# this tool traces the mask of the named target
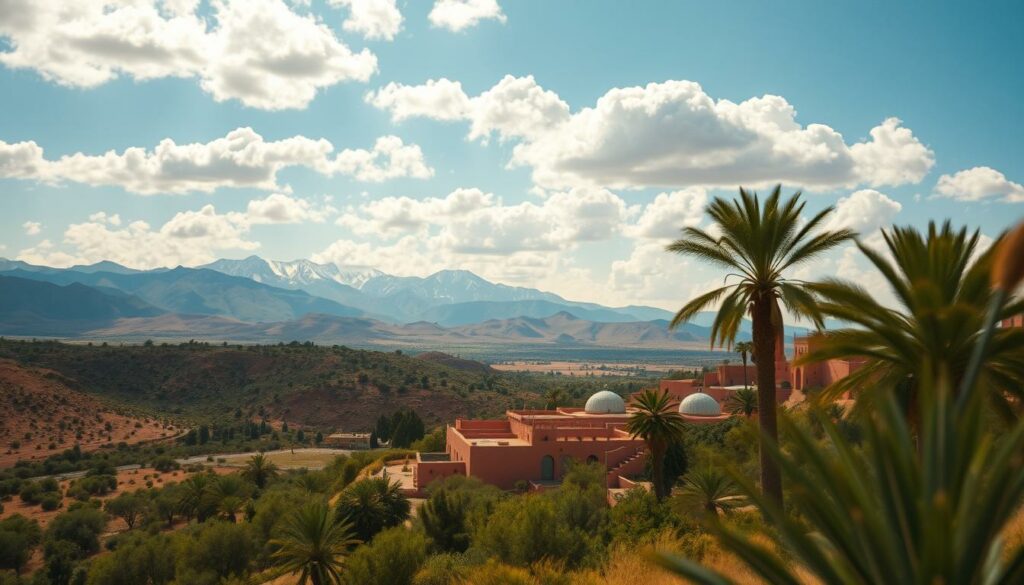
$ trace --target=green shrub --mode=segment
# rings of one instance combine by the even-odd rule
[[[471,565],[463,554],[442,553],[429,556],[416,574],[412,581],[412,585],[449,585],[453,583],[461,583]]]
[[[41,531],[37,522],[17,514],[0,521],[0,571],[9,570],[20,572],[30,558],[32,550],[41,542]]]
[[[37,483],[33,482],[31,483],[27,483],[22,486],[19,492],[19,497],[24,504],[34,505],[38,504],[43,492],[40,485]]]
[[[369,545],[359,547],[346,562],[345,581],[350,585],[390,585],[410,582],[426,558],[427,546],[427,537],[420,532],[410,531],[400,526],[379,533]]]
[[[39,502],[43,511],[53,511],[58,509],[62,503],[62,498],[60,494],[53,492],[47,492],[41,497]]]
[[[180,465],[171,456],[163,455],[154,459],[152,465],[155,470],[163,473],[179,469]]]
[[[57,516],[50,524],[45,535],[48,546],[58,541],[68,542],[75,546],[81,556],[95,554],[99,549],[99,536],[104,530],[107,520],[105,514],[93,506],[79,504],[77,507]]]

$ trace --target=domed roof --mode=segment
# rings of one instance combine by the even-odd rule
[[[679,407],[679,413],[692,416],[718,416],[722,413],[719,403],[713,398],[706,394],[698,392],[690,395],[684,398]]]
[[[602,390],[590,396],[585,405],[585,413],[592,414],[625,414],[625,402],[618,394],[606,390]]]

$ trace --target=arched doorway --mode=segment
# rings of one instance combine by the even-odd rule
[[[554,480],[554,458],[548,454],[541,458],[541,480]]]

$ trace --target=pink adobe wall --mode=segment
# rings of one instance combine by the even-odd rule
[[[1005,328],[1012,327],[1024,327],[1024,314],[1018,315],[1002,320],[1000,326]]]
[[[802,391],[808,388],[819,388],[827,386],[847,376],[865,365],[866,359],[834,359],[821,362],[799,366],[793,368],[793,388]],[[815,334],[803,337],[795,337],[794,342],[795,357],[800,357],[813,350],[818,338]]]
[[[540,480],[543,456],[551,456],[554,461],[554,478],[561,478],[566,471],[567,459],[585,461],[593,455],[599,462],[609,458],[608,465],[614,465],[617,461],[610,460],[617,455],[608,452],[608,442],[578,442],[559,441],[527,446],[481,446],[471,447],[471,455],[467,463],[467,475],[474,476],[503,489],[512,489],[519,480]],[[638,440],[635,446],[640,447],[643,443]]]
[[[719,376],[717,371],[711,371],[706,373],[705,374],[703,380],[703,386],[714,386],[720,384],[719,380]]]
[[[413,476],[414,486],[419,489],[423,488],[433,481],[456,475],[466,475],[466,471],[465,462],[459,461],[418,461],[413,467]]]
[[[746,370],[747,376],[747,383],[752,385],[756,383],[757,375],[756,365],[749,365],[744,368],[743,364],[737,365],[723,365],[716,366],[715,373],[715,382],[712,384],[707,384],[707,375],[705,378],[706,385],[735,386],[744,384],[744,369]]]
[[[658,388],[662,391],[668,391],[672,398],[679,401],[688,396],[695,393],[702,392],[712,397],[722,405],[727,401],[734,391],[723,387],[700,387],[694,386],[690,380],[661,380]],[[776,389],[776,396],[777,402],[782,403],[789,399],[792,393],[791,390],[781,389]]]

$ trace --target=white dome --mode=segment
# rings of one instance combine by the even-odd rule
[[[585,405],[585,413],[592,414],[625,414],[625,402],[619,395],[611,391],[603,390],[596,393],[589,397]]]
[[[722,413],[719,403],[713,398],[706,394],[698,392],[690,395],[684,398],[679,407],[679,413],[692,416],[718,416]]]

